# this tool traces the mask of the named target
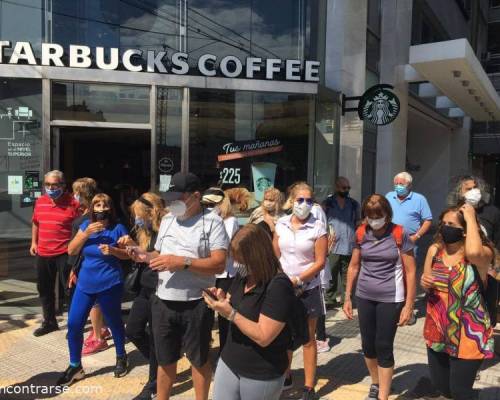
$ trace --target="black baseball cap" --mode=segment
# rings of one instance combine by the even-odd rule
[[[179,172],[174,174],[171,180],[169,188],[165,195],[165,200],[175,200],[180,198],[183,193],[191,193],[202,190],[202,186],[199,177],[192,173],[183,173]]]

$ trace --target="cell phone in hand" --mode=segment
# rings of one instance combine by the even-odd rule
[[[218,299],[212,292],[207,289],[202,289],[204,293],[205,293],[212,299],[216,301],[218,301]]]

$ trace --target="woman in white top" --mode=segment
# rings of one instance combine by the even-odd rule
[[[279,258],[284,272],[289,276],[308,312],[309,340],[303,347],[305,382],[302,400],[315,399],[314,389],[317,360],[317,350],[315,336],[316,326],[318,317],[323,313],[323,308],[320,290],[320,272],[324,268],[327,251],[327,233],[323,222],[314,217],[311,213],[314,202],[312,188],[305,183],[300,183],[294,186],[290,195],[293,206],[292,214],[279,219],[276,226],[273,244],[275,252]],[[290,375],[285,382],[285,388],[292,387]],[[290,352],[290,360],[293,353]]]
[[[231,203],[228,195],[221,189],[216,187],[213,187],[206,190],[202,197],[202,203],[219,215],[223,220],[226,232],[230,240],[231,240],[239,228],[238,220],[233,216]],[[226,267],[223,273],[216,275],[216,287],[221,289],[225,292],[228,292],[229,288],[236,273],[233,257],[229,253],[226,259]],[[229,323],[228,320],[218,315],[219,339],[220,343],[219,352],[222,350],[226,341]]]

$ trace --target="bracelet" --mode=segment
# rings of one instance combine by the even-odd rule
[[[235,317],[237,313],[237,310],[234,308],[233,307],[231,312],[227,318],[228,321],[232,323],[233,322]]]

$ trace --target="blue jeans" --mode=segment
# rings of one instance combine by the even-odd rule
[[[255,380],[236,375],[223,361],[220,357],[219,359],[214,378],[214,387],[213,400],[277,400],[280,398],[285,378],[285,374],[281,377],[271,380]]]
[[[125,348],[125,342],[124,325],[121,316],[121,302],[123,290],[123,284],[118,284],[104,291],[90,294],[82,291],[76,286],[73,296],[68,318],[68,342],[70,354],[70,362],[78,365],[81,361],[81,355],[83,343],[83,333],[85,325],[91,309],[97,301],[112,333],[117,356],[122,356],[126,355]]]

